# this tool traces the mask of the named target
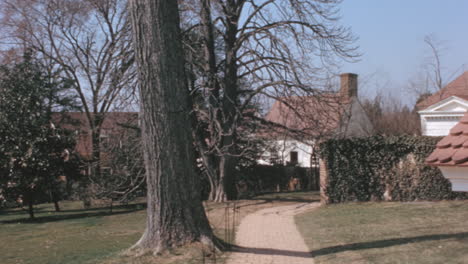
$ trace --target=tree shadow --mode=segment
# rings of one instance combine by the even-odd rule
[[[16,207],[18,208],[12,208],[8,209],[0,210],[0,216],[5,215],[19,215],[26,214],[28,213],[27,208],[20,208]],[[52,212],[52,210],[49,210],[45,208],[35,208],[34,211],[35,213]]]
[[[229,244],[228,250],[232,252],[266,255],[273,255],[294,257],[303,258],[309,258],[348,251],[362,250],[366,249],[381,248],[407,244],[434,240],[453,239],[468,239],[468,232],[461,232],[463,233],[445,234],[438,234],[412,237],[388,239],[384,240],[356,243],[329,247],[316,250],[310,252],[275,249],[269,248],[265,248],[243,247]]]
[[[95,211],[99,211],[110,210],[110,206],[104,206],[102,207],[96,207],[85,209],[86,208],[76,209],[61,209],[61,211],[57,212],[53,209],[49,209],[45,207],[34,207],[34,214],[41,213],[66,213]],[[130,210],[137,209],[145,209],[147,205],[145,201],[140,203],[124,204],[113,205],[112,208],[113,210],[132,209]],[[12,209],[8,209],[0,210],[0,215],[16,215],[27,214],[28,212],[26,208],[20,209],[22,208],[16,208]]]
[[[41,216],[37,216],[33,219],[28,218],[30,217],[12,219],[8,220],[4,220],[0,221],[0,223],[5,224],[21,223],[28,224],[36,224],[41,223],[54,222],[77,219],[92,217],[99,217],[132,213],[138,211],[144,210],[146,206],[137,206],[136,204],[129,208],[128,205],[121,207],[113,207],[113,210],[111,213],[110,208],[101,207],[103,208],[82,209],[70,210],[65,210],[52,215]],[[75,213],[77,212],[84,212],[82,213]],[[121,210],[125,208],[127,210]],[[27,211],[24,215],[26,216]],[[115,212],[114,210],[119,210]],[[73,214],[66,214],[71,213]]]
[[[145,209],[147,205],[146,201],[141,203],[127,204],[113,205],[112,208],[114,210],[121,210],[126,209],[131,210],[135,210]],[[78,212],[97,211],[110,210],[111,206],[106,206],[102,207],[96,207],[85,209],[86,208],[76,209],[69,209],[63,210],[60,212]],[[55,212],[54,210],[50,210],[50,212]]]
[[[297,193],[304,193],[304,191],[289,191],[285,192],[267,192],[259,194],[257,196],[247,199],[248,200],[263,200],[271,202],[279,201],[280,202],[296,202],[303,203],[320,202],[320,198],[318,197],[305,198],[303,197],[296,197],[292,196],[290,197],[286,196],[289,194],[293,195]],[[274,197],[260,197],[265,195],[270,195],[272,196],[277,195]],[[310,196],[313,196],[312,192],[311,192]],[[304,195],[302,196],[306,196],[308,195]]]
[[[281,197],[269,198],[259,198],[255,197],[257,198],[252,198],[248,200],[263,200],[269,202],[292,202],[305,203],[320,202],[320,199],[314,199],[296,198]]]
[[[300,251],[284,250],[280,249],[262,248],[241,247],[239,246],[231,246],[230,249],[231,252],[235,252],[253,254],[266,255],[270,255],[285,256],[303,258],[312,258],[312,256],[310,252],[304,251]]]
[[[237,209],[253,206],[257,206],[269,203],[270,203],[273,201],[261,200],[259,198],[258,202],[255,202],[247,204],[237,204],[236,207]]]
[[[420,236],[388,239],[382,240],[365,242],[355,243],[344,245],[334,246],[315,250],[311,252],[313,256],[320,256],[348,251],[352,251],[369,249],[382,248],[413,243],[435,240],[452,239],[468,239],[468,232],[461,232],[463,233],[445,234],[437,234]]]

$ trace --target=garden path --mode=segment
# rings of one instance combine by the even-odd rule
[[[316,202],[314,203],[302,203],[291,205],[274,207],[261,210],[246,216],[242,221],[236,234],[236,247],[226,263],[229,264],[313,264],[314,262],[309,250],[295,224],[294,215],[319,207],[320,203]]]

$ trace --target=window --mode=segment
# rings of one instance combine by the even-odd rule
[[[298,164],[298,152],[296,151],[291,151],[290,154],[290,164]]]

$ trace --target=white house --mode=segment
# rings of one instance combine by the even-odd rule
[[[318,158],[315,154],[318,141],[333,137],[346,137],[365,136],[371,134],[373,129],[369,119],[358,99],[358,75],[351,73],[340,74],[340,92],[318,94],[314,96],[298,96],[278,98],[264,118],[272,124],[268,131],[264,131],[258,135],[268,142],[268,147],[265,151],[262,159],[257,162],[261,164],[295,164],[302,167],[318,167]]]
[[[417,104],[418,113],[420,114],[422,134],[428,136],[445,136],[449,134],[450,129],[456,125],[464,114],[468,109],[468,71],[465,72],[438,92],[428,97],[424,100]]]
[[[449,135],[445,136],[442,140],[438,142],[436,148],[428,158],[426,158],[426,163],[432,166],[437,166],[442,172],[445,178],[447,178],[452,184],[452,191],[459,191],[468,192],[468,113],[466,113],[454,127],[449,131]]]

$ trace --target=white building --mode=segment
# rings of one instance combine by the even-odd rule
[[[467,71],[436,93],[428,97],[417,105],[419,115],[421,119],[421,130],[423,135],[430,136],[445,136],[449,134],[449,130],[457,124],[468,109],[468,71]]]
[[[450,130],[449,135],[440,140],[437,145],[436,148],[428,158],[426,158],[426,164],[439,167],[445,177],[451,182],[453,191],[457,191],[468,192],[468,150],[467,145],[468,139],[467,135],[468,131],[468,113],[466,113],[455,126]]]
[[[371,134],[373,129],[369,119],[357,97],[358,93],[358,75],[350,73],[340,75],[340,91],[335,93],[325,93],[314,96],[300,96],[278,98],[264,119],[278,125],[259,135],[268,142],[268,146],[259,164],[295,164],[302,167],[313,167],[318,166],[318,158],[314,153],[318,142],[331,137],[345,137],[366,136]]]

